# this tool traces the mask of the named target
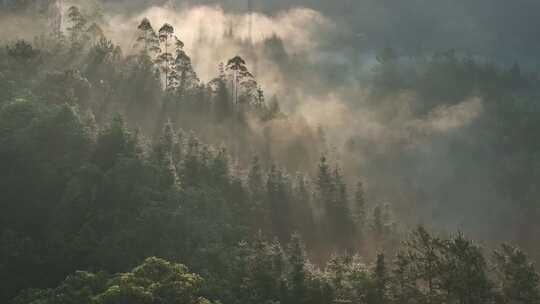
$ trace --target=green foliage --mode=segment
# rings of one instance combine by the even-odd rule
[[[28,41],[20,40],[11,45],[6,46],[8,56],[12,57],[15,61],[21,64],[28,64],[33,59],[39,55],[39,51],[35,50],[32,45]]]
[[[106,304],[129,303],[152,304],[156,303],[171,304],[208,304],[212,303],[198,294],[202,281],[200,276],[190,273],[184,265],[172,263],[153,257],[145,260],[143,264],[139,265],[130,272],[117,274],[111,277],[103,273],[94,274],[87,272],[78,272],[69,276],[56,288],[49,290],[31,290],[22,294],[15,299],[13,303],[66,304]]]
[[[500,281],[498,287],[500,291],[500,303],[540,303],[540,277],[534,265],[523,251],[518,248],[508,245],[502,245],[501,249],[495,251],[494,256],[496,271]]]
[[[67,17],[69,21],[70,25],[68,29],[69,34],[69,38],[73,49],[76,50],[82,48],[86,42],[88,38],[86,34],[87,19],[81,12],[77,6],[71,6],[67,12]]]
[[[325,225],[328,232],[327,238],[337,243],[339,247],[345,248],[349,247],[348,240],[346,236],[354,234],[354,223],[350,208],[347,187],[343,180],[340,169],[336,168],[332,173],[327,161],[326,157],[323,156],[320,161],[318,175],[316,184],[317,188],[317,198],[326,215],[326,221]]]
[[[147,18],[138,27],[136,53],[128,56],[76,7],[68,9],[68,43],[60,36],[11,43],[0,51],[0,200],[0,302],[43,304],[168,303],[204,304],[219,300],[225,303],[281,303],[285,304],[374,303],[539,303],[539,275],[522,250],[506,245],[494,254],[495,272],[480,247],[460,234],[445,239],[430,234],[425,228],[417,228],[401,248],[397,248],[398,231],[393,225],[389,207],[370,204],[364,184],[358,184],[353,197],[342,169],[323,156],[313,177],[273,164],[272,124],[288,122],[275,97],[268,102],[244,59],[237,55],[219,68],[218,76],[208,84],[201,83],[181,40],[174,36],[174,29],[167,23],[156,33]],[[532,100],[525,92],[532,87],[519,66],[503,71],[464,60],[452,52],[438,54],[418,68],[419,72],[405,79],[398,55],[388,48],[378,55],[375,82],[386,93],[416,87],[420,98],[454,103],[478,90],[487,97],[500,96],[486,108],[494,117],[486,125],[494,130],[490,143],[500,152],[512,145],[522,147],[519,153],[534,164],[537,144],[515,135],[538,127]],[[503,157],[505,179],[510,185],[515,159]],[[317,166],[302,154],[294,168],[312,168]],[[298,143],[301,151],[313,150],[310,141]],[[533,189],[524,189],[523,195],[533,202]],[[524,171],[534,180],[534,165]],[[437,105],[426,103],[420,111],[428,111]],[[193,274],[176,261],[182,261],[199,275]],[[513,117],[509,120],[498,120],[502,114]],[[511,183],[516,192],[524,187]],[[321,130],[318,141],[325,142]]]

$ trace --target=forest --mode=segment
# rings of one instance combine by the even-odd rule
[[[85,6],[69,5],[60,12],[42,4],[35,9],[31,1],[3,2],[0,19],[18,15],[48,15],[46,31],[30,38],[0,39],[0,303],[25,304],[318,304],[339,303],[392,304],[540,304],[540,274],[535,263],[540,258],[536,237],[540,231],[537,187],[540,141],[535,131],[540,128],[540,79],[533,69],[472,57],[453,49],[407,56],[391,46],[377,48],[371,68],[357,82],[364,86],[362,103],[345,108],[357,121],[369,122],[372,116],[358,113],[368,109],[388,126],[384,133],[372,125],[357,132],[339,131],[300,117],[290,106],[294,93],[268,87],[269,69],[285,62],[285,83],[312,82],[314,92],[324,89],[317,79],[308,77],[325,64],[304,73],[294,70],[308,59],[287,54],[284,40],[274,34],[258,44],[235,34],[233,25],[226,26],[221,39],[244,50],[215,65],[212,77],[198,75],[198,49],[185,43],[173,22],[155,23],[144,15],[118,43],[103,18]],[[448,165],[454,187],[442,188],[434,177],[415,167],[427,153],[424,149],[444,149],[453,158],[436,160],[437,173]],[[491,215],[498,222],[491,238],[471,224]],[[463,222],[455,228],[447,218],[463,211]],[[479,180],[486,175],[493,177],[487,187]],[[267,59],[254,60],[261,51]],[[442,207],[429,204],[440,199]]]

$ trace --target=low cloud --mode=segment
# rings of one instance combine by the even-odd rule
[[[447,132],[467,126],[477,119],[480,116],[483,109],[482,100],[476,97],[464,101],[458,104],[449,106],[445,105],[440,106],[431,111],[426,120],[417,120],[413,122],[413,128],[427,134],[439,134]]]
[[[368,92],[358,91],[356,107],[352,107],[349,101],[344,100],[336,93],[332,93],[326,96],[305,96],[297,111],[298,115],[303,115],[311,125],[324,127],[330,134],[337,146],[343,145],[349,138],[355,138],[383,152],[387,149],[394,149],[399,146],[405,148],[422,144],[429,144],[432,140],[467,127],[481,116],[483,109],[483,104],[480,98],[472,97],[454,105],[444,105],[434,108],[423,118],[418,117],[413,110],[416,99],[414,93],[409,92],[389,97],[373,106],[369,103],[370,96]]]
[[[149,18],[157,31],[163,23],[170,23],[175,29],[178,36],[186,45],[187,50],[196,53],[196,47],[202,39],[218,45],[231,38],[224,36],[229,30],[233,31],[234,38],[251,42],[255,44],[260,43],[275,35],[281,38],[285,43],[286,49],[289,54],[294,54],[315,48],[320,41],[315,37],[322,31],[328,31],[334,26],[332,22],[317,11],[305,8],[296,8],[281,12],[272,17],[258,13],[226,13],[220,6],[199,6],[180,11],[171,10],[165,7],[152,7],[134,15],[116,15],[108,17],[108,30],[116,40],[128,48],[135,35],[134,31],[142,18]],[[133,33],[130,37],[127,33]],[[251,24],[251,36],[250,33],[250,22]]]
[[[468,160],[467,155],[451,153],[460,139],[467,138],[467,142],[474,142],[475,132],[469,132],[476,122],[483,118],[484,100],[475,96],[452,104],[435,107],[420,115],[415,110],[424,101],[413,91],[402,91],[383,97],[374,97],[371,93],[372,68],[376,61],[372,50],[359,51],[356,47],[372,37],[350,32],[327,15],[314,9],[298,7],[274,12],[270,15],[227,10],[218,6],[206,5],[173,9],[163,6],[148,7],[126,13],[104,15],[105,33],[129,54],[136,39],[136,28],[143,17],[149,18],[156,30],[165,22],[173,25],[179,38],[185,43],[187,53],[192,57],[195,70],[203,81],[207,82],[217,75],[217,65],[236,55],[244,56],[269,100],[275,94],[289,118],[252,126],[257,146],[264,147],[270,137],[276,144],[268,148],[267,153],[278,162],[291,168],[306,170],[295,166],[307,158],[314,165],[322,152],[330,153],[332,160],[339,163],[353,183],[359,178],[365,181],[373,203],[385,200],[393,204],[401,217],[413,224],[439,212],[438,222],[452,228],[464,224],[463,228],[472,227],[477,230],[496,228],[489,225],[489,219],[470,221],[483,206],[490,205],[493,210],[503,210],[509,205],[494,193],[493,170],[488,163]],[[320,126],[325,130],[328,147],[321,147],[316,129]],[[0,26],[0,36],[15,33],[16,29]],[[463,177],[475,178],[476,184],[462,182]],[[460,218],[468,209],[471,213],[468,221]],[[451,210],[454,201],[462,202],[461,206]],[[411,204],[425,204],[414,209]]]

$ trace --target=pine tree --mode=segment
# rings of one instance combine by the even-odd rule
[[[159,38],[155,31],[150,22],[146,17],[141,22],[138,27],[137,46],[142,44],[141,52],[145,55],[152,58],[161,51],[159,44]]]
[[[458,233],[449,240],[444,242],[441,247],[441,253],[440,264],[438,272],[440,277],[440,287],[446,298],[446,302],[456,302],[466,304],[490,303],[492,298],[491,282],[489,281],[487,273],[487,264],[483,256],[480,248],[471,241],[465,238],[462,233]]]
[[[260,86],[257,90],[257,95],[256,99],[255,108],[260,111],[264,110],[265,108],[265,99],[264,92]]]
[[[373,210],[373,217],[372,230],[374,234],[374,235],[378,240],[382,240],[384,236],[384,231],[385,233],[383,218],[382,213],[382,209],[378,204]]]
[[[103,130],[98,136],[97,143],[93,158],[95,163],[104,170],[109,169],[115,165],[119,158],[124,157],[134,157],[138,155],[138,140],[137,136],[128,130],[123,119],[120,115],[116,115],[108,127]]]
[[[234,102],[238,104],[242,104],[248,106],[252,106],[252,103],[256,96],[256,92],[258,87],[257,83],[254,77],[249,70],[245,61],[242,57],[236,56],[231,59],[228,62],[225,69],[228,74],[229,79],[232,81],[233,87],[233,98]]]
[[[364,187],[362,182],[358,182],[357,185],[354,200],[354,219],[357,226],[361,235],[363,234],[366,223],[366,203],[365,196]]]
[[[419,226],[412,234],[409,240],[405,242],[406,249],[406,253],[410,258],[413,264],[417,279],[422,286],[425,286],[424,291],[425,302],[429,304],[436,303],[440,297],[440,284],[441,278],[440,274],[441,258],[441,247],[443,243],[441,239],[431,236],[424,227]]]
[[[86,42],[85,34],[86,32],[87,20],[82,14],[78,7],[72,5],[67,12],[68,20],[71,26],[67,28],[72,46],[72,48],[77,49],[82,48]]]
[[[535,304],[540,303],[540,275],[536,270],[534,265],[523,251],[516,247],[504,244],[500,249],[495,251],[494,256],[495,268],[499,281],[498,289],[501,296],[500,303],[514,303],[518,304],[525,303]]]
[[[315,241],[316,235],[316,227],[313,210],[312,201],[312,195],[309,183],[307,179],[304,175],[299,173],[296,177],[294,185],[294,199],[293,206],[294,213],[293,213],[301,233],[305,241],[310,244]]]
[[[387,270],[384,253],[383,255],[382,253],[377,255],[375,267],[372,274],[372,278],[374,286],[371,296],[368,297],[368,303],[377,304],[384,304],[388,302],[388,288],[389,276]]]
[[[245,294],[242,298],[243,302],[250,303],[257,303],[275,301],[281,301],[281,295],[280,289],[281,285],[281,279],[284,269],[284,255],[280,243],[276,240],[270,243],[265,240],[262,233],[258,233],[254,241],[251,246],[251,254],[247,260],[248,268],[248,276],[245,281],[243,288]]]
[[[333,240],[334,234],[332,223],[333,214],[332,213],[333,209],[332,207],[336,191],[334,181],[326,157],[322,155],[319,165],[317,178],[315,182],[316,188],[316,192],[317,206],[320,211],[320,224],[321,228],[325,233],[324,237],[330,240]]]
[[[84,114],[82,118],[82,122],[84,127],[85,132],[90,141],[91,145],[95,145],[97,140],[98,134],[98,127],[94,113],[90,110],[89,110],[84,113]]]
[[[178,176],[176,166],[179,160],[178,157],[179,151],[177,151],[178,147],[178,138],[171,122],[168,120],[164,127],[161,135],[158,141],[154,146],[153,157],[157,167],[158,173],[158,181],[159,185],[165,188],[178,184]]]
[[[213,96],[213,107],[215,120],[218,122],[223,122],[227,118],[231,116],[232,112],[232,106],[229,92],[227,88],[227,77],[225,73],[225,68],[222,62],[218,67],[219,76],[211,81],[209,84],[212,90]]]
[[[324,202],[330,200],[332,195],[334,191],[334,187],[332,178],[329,165],[328,165],[326,157],[322,156],[320,160],[318,174],[316,184],[318,189],[319,199]]]
[[[182,49],[178,49],[176,58],[174,66],[174,70],[176,74],[175,79],[177,91],[181,99],[185,99],[186,96],[189,91],[197,89],[199,82],[197,75],[194,70],[192,64],[191,59]]]
[[[16,61],[20,66],[25,67],[30,66],[35,59],[37,58],[40,53],[39,50],[35,49],[33,45],[29,42],[24,40],[19,40],[14,43],[6,46],[6,50],[9,57]]]
[[[264,195],[264,186],[265,188],[262,169],[258,156],[253,156],[250,167],[247,179],[248,179],[248,188],[249,188],[252,200],[257,204],[259,204],[262,202]]]
[[[272,165],[267,177],[266,190],[267,190],[266,197],[266,207],[269,213],[273,232],[282,241],[286,241],[292,230],[292,225],[290,201],[290,196],[291,188],[287,177],[277,165]]]
[[[227,154],[226,149],[220,148],[214,156],[212,160],[210,171],[214,182],[218,188],[223,187],[219,189],[226,189],[230,186],[230,182],[231,177],[229,161]]]
[[[203,170],[203,165],[204,161],[202,158],[203,153],[203,149],[199,140],[194,133],[191,133],[188,138],[187,143],[186,155],[181,167],[181,181],[182,185],[193,187],[200,184]]]
[[[287,248],[287,255],[288,269],[287,280],[290,292],[287,303],[293,303],[298,304],[305,303],[307,288],[306,284],[307,278],[307,272],[306,268],[307,260],[304,246],[301,239],[300,235],[296,234],[293,234]]]
[[[403,252],[399,252],[396,256],[390,278],[390,299],[392,303],[400,304],[415,303],[421,302],[422,298],[416,283],[416,275],[412,261],[410,256]]]
[[[341,299],[346,297],[345,291],[347,283],[347,261],[348,257],[334,253],[333,253],[330,259],[327,263],[325,271],[327,272],[330,280],[331,280],[334,290],[336,298]]]
[[[331,223],[334,230],[334,239],[339,240],[344,248],[351,249],[349,242],[354,232],[354,225],[349,206],[349,201],[347,189],[347,185],[345,184],[344,179],[339,168],[335,168],[333,176],[336,189],[336,194],[331,206],[327,208],[331,210],[330,215],[332,216]]]
[[[169,78],[171,70],[171,63],[173,60],[173,56],[171,52],[171,45],[173,42],[174,27],[166,22],[159,30],[158,34],[159,40],[163,46],[162,51],[158,58],[157,62],[161,67],[162,72],[164,75],[165,90],[169,88]]]
[[[184,43],[176,36],[174,35],[171,37],[173,41],[174,51],[171,55],[170,70],[169,72],[167,86],[169,89],[178,91],[180,83],[180,74],[178,70],[177,64],[181,64],[181,60],[178,60],[180,55],[181,58],[185,52],[183,51]],[[183,94],[179,95],[183,98]],[[178,102],[176,102],[176,103],[178,107]]]
[[[279,101],[275,95],[271,98],[271,99],[269,103],[266,116],[266,120],[272,120],[282,116],[281,107]]]

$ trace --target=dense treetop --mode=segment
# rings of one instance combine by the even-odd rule
[[[217,67],[216,77],[206,84],[200,80],[178,32],[169,23],[155,29],[147,18],[138,25],[132,50],[123,50],[106,37],[98,24],[90,21],[77,7],[70,7],[66,32],[7,43],[0,51],[0,282],[0,301],[17,304],[124,303],[178,303],[199,304],[222,303],[367,303],[371,304],[402,303],[540,303],[539,276],[530,258],[519,248],[506,244],[493,251],[470,240],[462,233],[443,236],[419,227],[410,232],[391,203],[381,205],[371,200],[365,181],[348,175],[333,157],[322,130],[305,129],[291,145],[275,149],[281,142],[272,134],[274,121],[289,122],[276,97],[269,102],[246,60],[238,55]],[[502,112],[526,118],[515,124],[497,120],[495,136],[537,126],[527,109],[536,91],[534,76],[522,73],[518,66],[506,70],[464,59],[451,52],[436,54],[430,61],[417,65],[418,72],[403,76],[410,66],[399,61],[391,48],[380,52],[372,81],[374,99],[406,88],[417,87],[421,98],[455,103],[479,89],[484,95],[513,96],[517,102],[489,104],[490,113]],[[516,153],[533,159],[536,141],[521,144]],[[522,185],[511,186],[512,166],[507,166],[508,174],[501,177],[509,189],[518,192]],[[497,150],[526,139],[510,136]],[[534,200],[532,189],[511,196]],[[455,79],[452,88],[438,77]],[[533,170],[523,169],[525,174],[535,175]]]

